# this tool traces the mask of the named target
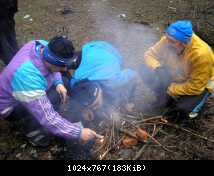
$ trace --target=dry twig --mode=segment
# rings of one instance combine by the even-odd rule
[[[138,122],[141,123],[142,123],[154,120],[158,120],[164,117],[162,116],[154,116],[156,117],[147,118],[140,121]]]
[[[134,160],[135,160],[139,159],[142,155],[142,154],[145,149],[151,142],[151,137],[148,142],[144,145],[142,147],[137,153],[133,159]],[[156,134],[157,136],[158,131],[159,133],[160,127],[156,132],[156,125],[154,125],[152,136],[154,138]]]
[[[214,140],[212,140],[205,136],[203,136],[192,131],[185,128],[179,126],[175,124],[169,123],[161,123],[168,126],[173,127],[177,129],[179,129],[192,135],[201,139],[214,143]]]
[[[103,160],[109,152],[117,146],[120,145],[120,144],[123,139],[122,137],[114,146],[110,147],[100,156],[100,160]]]

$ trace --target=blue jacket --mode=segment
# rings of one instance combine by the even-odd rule
[[[85,44],[82,48],[82,59],[80,65],[76,71],[74,73],[70,81],[71,88],[76,82],[85,79],[96,81],[102,81],[102,82],[105,86],[106,87],[112,88],[116,88],[124,85],[134,78],[136,76],[136,72],[130,69],[122,69],[122,57],[118,50],[115,48],[110,44],[104,41],[92,41],[90,42]]]

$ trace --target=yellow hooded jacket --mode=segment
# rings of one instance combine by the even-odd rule
[[[214,88],[214,55],[212,49],[201,39],[195,34],[193,34],[191,41],[186,47],[184,51],[179,55],[174,52],[167,39],[165,36],[161,38],[161,40],[147,51],[144,56],[145,62],[146,64],[154,69],[158,67],[167,65],[170,69],[170,71],[173,77],[174,81],[168,88],[168,93],[174,96],[191,95],[199,95],[207,88],[210,93]]]

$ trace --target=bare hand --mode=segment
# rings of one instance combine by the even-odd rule
[[[83,128],[81,133],[80,138],[83,142],[88,142],[86,141],[91,140],[95,138],[96,138],[96,132],[88,128]]]
[[[59,93],[61,100],[63,104],[66,102],[67,96],[67,90],[63,84],[58,84],[56,87],[56,91]]]

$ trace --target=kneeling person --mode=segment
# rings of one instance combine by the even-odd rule
[[[171,24],[166,30],[166,34],[161,39],[161,40],[148,50],[144,55],[145,65],[142,65],[142,70],[147,70],[146,77],[143,71],[141,75],[145,82],[150,83],[152,82],[152,88],[156,93],[158,101],[170,105],[174,104],[174,108],[186,113],[191,119],[197,116],[207,99],[212,92],[214,87],[214,55],[211,48],[193,32],[191,21],[178,21]],[[170,98],[170,101],[166,100]]]
[[[31,41],[22,47],[8,65],[4,69],[0,76],[0,118],[6,118],[15,110],[22,108],[26,114],[30,113],[28,119],[34,119],[34,124],[38,123],[47,130],[56,135],[69,140],[75,138],[87,141],[96,136],[96,132],[87,128],[84,128],[80,122],[76,123],[70,123],[67,119],[62,117],[53,107],[54,102],[51,103],[47,95],[51,87],[55,87],[57,92],[62,96],[63,101],[65,101],[67,92],[64,86],[60,72],[65,72],[72,63],[74,58],[74,47],[70,41],[63,37],[54,37],[50,42],[39,40]],[[40,131],[34,129],[27,132],[27,135],[35,145],[43,146],[46,145],[41,142],[42,136]],[[20,114],[18,118],[22,118],[22,114]]]

